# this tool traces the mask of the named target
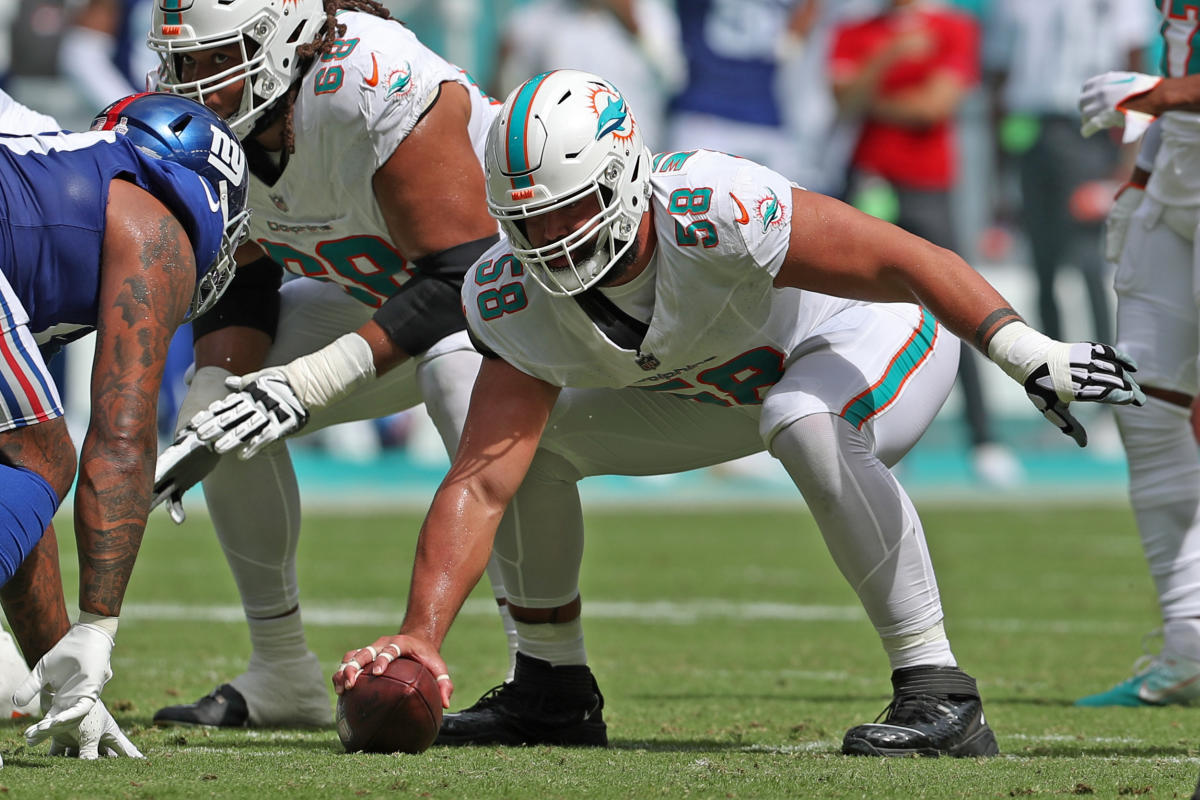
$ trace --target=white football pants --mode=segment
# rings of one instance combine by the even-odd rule
[[[1147,196],[1134,214],[1114,280],[1117,297],[1117,345],[1136,360],[1140,384],[1194,396],[1197,391],[1197,359],[1200,354],[1200,327],[1198,323],[1200,240],[1196,235],[1200,206],[1165,206]],[[1114,406],[1130,469],[1130,496],[1147,561],[1157,590],[1164,621],[1200,617],[1200,457],[1185,408],[1151,397],[1144,407]]]
[[[858,308],[829,322],[824,333],[804,343],[781,381],[768,393],[762,406],[722,407],[637,389],[567,389],[561,393],[530,469],[497,532],[492,560],[499,560],[506,590],[513,605],[552,609],[576,598],[584,535],[577,481],[586,476],[605,474],[640,475],[674,473],[724,462],[766,449],[781,460],[804,497],[839,568],[856,591],[881,637],[907,636],[927,630],[942,620],[940,599],[921,524],[906,493],[888,469],[919,439],[949,394],[957,369],[960,342],[938,326],[936,339],[902,375],[888,369],[897,363],[896,355],[914,335],[914,306],[874,306]],[[871,386],[881,389],[877,411],[856,424],[842,411]]]
[[[283,615],[300,602],[296,571],[296,548],[300,530],[301,504],[295,475],[285,442],[278,442],[246,462],[227,454],[203,483],[206,501],[219,539],[233,573],[248,618],[268,618]],[[480,359],[471,347],[465,331],[443,339],[422,356],[411,359],[330,406],[313,413],[304,430],[308,432],[342,422],[381,417],[424,403],[449,453],[453,454],[458,442]],[[264,365],[278,365],[321,348],[347,332],[355,331],[372,316],[374,310],[350,297],[334,284],[301,278],[284,283],[278,331]],[[221,386],[207,388],[214,396],[208,399],[193,397],[193,386],[183,407],[192,409],[225,395]]]

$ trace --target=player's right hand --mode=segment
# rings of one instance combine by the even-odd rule
[[[171,518],[178,525],[186,519],[181,497],[185,492],[209,474],[219,461],[219,455],[212,451],[211,446],[199,437],[193,425],[189,424],[180,430],[174,442],[159,455],[156,464],[156,472],[150,509],[154,508],[165,501]]]
[[[1105,223],[1105,242],[1104,253],[1106,260],[1115,264],[1119,261],[1131,220],[1145,193],[1144,187],[1131,183],[1126,183],[1117,192]]]
[[[101,757],[121,757],[144,758],[143,754],[128,738],[120,728],[103,702],[99,699],[79,724],[78,728],[66,730],[53,736],[49,754],[91,760]]]
[[[20,706],[31,702],[44,689],[53,694],[50,707],[44,718],[24,731],[28,745],[34,745],[50,737],[69,735],[78,730],[99,699],[101,691],[112,675],[110,663],[114,640],[108,632],[98,625],[76,621],[68,631],[38,662],[29,675],[13,694],[13,704]]]
[[[402,656],[416,660],[425,666],[436,678],[441,695],[443,707],[448,709],[454,688],[446,664],[436,647],[423,639],[407,635],[400,634],[379,637],[371,645],[347,651],[332,678],[336,695],[352,690],[363,671],[377,676],[385,672],[390,662]]]
[[[293,389],[284,370],[278,367],[269,367],[263,370],[225,379],[226,386],[234,391],[221,400],[214,401],[208,408],[196,414],[188,425],[197,431],[198,437],[221,455],[237,449],[239,459],[249,459],[266,446],[300,430],[308,421],[309,413]]]

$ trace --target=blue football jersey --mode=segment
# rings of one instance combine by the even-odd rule
[[[671,110],[707,114],[753,124],[779,127],[783,115],[776,98],[777,62],[775,52],[797,0],[676,0],[683,46],[688,64],[688,83],[671,102]]]
[[[98,310],[99,271],[109,187],[113,178],[123,178],[148,191],[171,211],[186,231],[194,251],[199,278],[217,258],[224,225],[220,205],[206,182],[191,170],[146,154],[118,133],[100,131],[29,136],[0,136],[0,268],[30,317],[29,328],[35,335],[55,325],[95,326]]]

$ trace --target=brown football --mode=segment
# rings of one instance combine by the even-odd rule
[[[385,672],[378,676],[365,673],[359,676],[354,688],[340,695],[337,702],[337,728],[340,739],[347,752],[396,753],[421,753],[433,743],[442,722],[442,709],[440,691],[435,677],[420,662],[402,656],[394,660]]]

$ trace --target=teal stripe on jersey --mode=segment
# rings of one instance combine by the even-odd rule
[[[531,78],[521,89],[511,106],[506,147],[509,174],[527,172],[531,169],[526,142],[530,110],[534,97],[544,81],[551,73],[547,72]],[[532,179],[527,175],[511,178],[513,188],[525,188],[533,185]]]
[[[873,385],[846,404],[840,415],[859,428],[868,420],[882,411],[896,400],[903,386],[932,351],[937,331],[937,323],[932,314],[922,307],[920,324],[902,348],[895,354],[885,370],[883,376]]]

